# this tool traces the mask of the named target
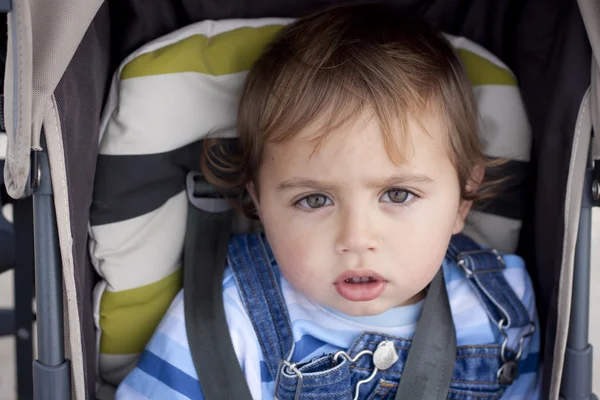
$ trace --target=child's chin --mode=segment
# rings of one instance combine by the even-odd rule
[[[376,299],[376,300],[367,301],[363,302],[352,302],[352,304],[348,304],[344,305],[343,309],[337,309],[341,312],[350,316],[356,317],[369,316],[375,316],[385,312],[389,310],[394,307],[391,305],[386,305]]]

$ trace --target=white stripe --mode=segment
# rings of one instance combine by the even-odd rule
[[[193,35],[201,34],[210,37],[234,29],[244,27],[258,27],[270,25],[280,25],[289,23],[293,19],[279,18],[266,18],[262,19],[254,19],[222,20],[217,22],[208,20],[189,25],[162,37],[158,38],[142,47],[128,56],[121,64],[119,68],[113,77],[107,103],[101,119],[100,135],[99,140],[101,140],[106,130],[109,120],[121,101],[119,95],[122,90],[120,86],[120,74],[125,65],[141,55],[151,52],[182,40]]]
[[[521,221],[478,211],[472,210],[468,214],[463,232],[481,245],[494,248],[504,253],[514,253],[516,250],[522,223]]]
[[[140,354],[118,354],[120,355],[99,353],[99,362],[102,379],[110,384],[117,385],[134,369],[139,359]]]
[[[121,291],[156,282],[175,272],[181,265],[181,259],[185,234],[185,227],[187,215],[187,197],[184,191],[169,200],[161,207],[147,214],[129,220],[92,227],[90,243],[91,254],[98,272],[108,283],[106,290],[113,291]]]
[[[247,72],[215,77],[193,72],[167,74],[130,79],[121,82],[119,104],[107,126],[100,148],[100,153],[109,155],[146,154],[161,153],[176,149],[204,137],[209,134],[221,137],[236,137],[235,124],[239,95]]]
[[[8,140],[6,133],[0,133],[0,160],[2,160],[6,159],[7,146]],[[1,171],[0,171],[1,174],[3,172]]]
[[[518,87],[505,85],[486,85],[473,87],[479,113],[480,131],[480,138],[482,142],[485,154],[491,157],[505,158],[520,161],[529,161],[531,148],[531,132],[530,128]]]
[[[131,400],[151,400],[144,396],[129,386],[127,385],[122,385],[119,389],[119,398],[121,398]]]

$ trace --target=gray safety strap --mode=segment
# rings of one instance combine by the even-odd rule
[[[190,201],[184,250],[184,300],[186,331],[194,365],[199,379],[204,398],[208,400],[251,400],[252,398],[234,349],[224,311],[222,285],[233,215],[232,209],[209,212],[197,208],[198,202],[192,188],[192,193],[188,192]]]
[[[430,284],[423,310],[416,329],[399,385],[395,400],[442,400],[447,398],[448,392],[456,358],[456,334],[442,270],[440,270]]]

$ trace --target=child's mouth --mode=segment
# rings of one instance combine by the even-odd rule
[[[387,285],[387,281],[380,276],[370,271],[350,271],[341,275],[334,284],[337,291],[341,296],[350,301],[367,301],[374,300],[382,294]]]

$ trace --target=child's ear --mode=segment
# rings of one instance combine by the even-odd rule
[[[473,201],[469,200],[461,199],[454,227],[453,234],[457,234],[461,232],[464,227],[465,221],[468,213],[472,207]],[[469,180],[468,180],[466,188],[466,193],[474,193],[477,191],[483,180],[485,172],[484,166],[477,165],[473,170]]]
[[[261,212],[260,204],[258,199],[258,195],[256,189],[256,188],[253,182],[250,182],[246,184],[246,188],[251,197],[252,200],[257,213],[258,217],[262,219]]]

